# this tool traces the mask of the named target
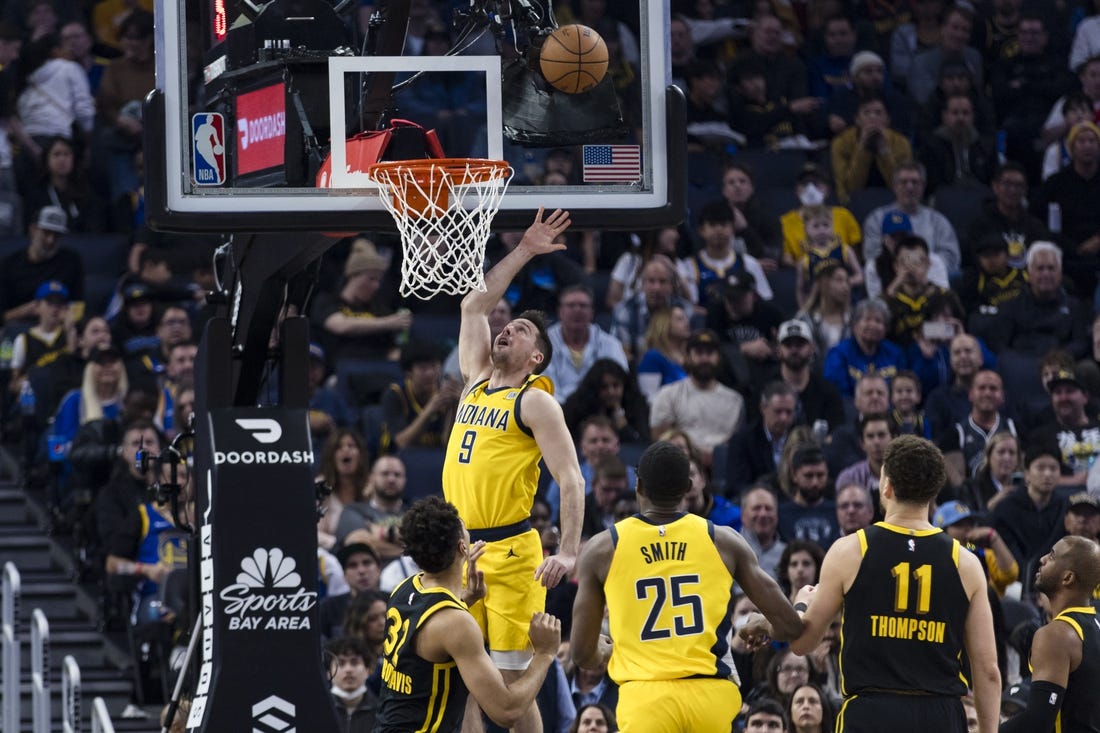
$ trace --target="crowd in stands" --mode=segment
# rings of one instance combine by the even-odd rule
[[[576,443],[587,488],[583,533],[588,537],[635,511],[633,462],[652,439],[673,440],[692,456],[693,488],[683,508],[740,530],[766,569],[791,596],[815,578],[829,544],[880,518],[878,483],[885,447],[899,433],[921,434],[943,449],[949,472],[933,521],[981,557],[988,573],[1008,708],[1025,700],[1029,638],[1045,613],[1031,586],[1037,561],[1064,534],[1100,536],[1100,2],[884,0],[675,0],[670,28],[673,79],[687,96],[690,204],[684,224],[655,231],[567,233],[567,250],[535,259],[521,272],[489,320],[494,338],[514,314],[533,307],[551,315],[554,357],[546,371]],[[151,233],[143,227],[140,100],[153,85],[152,18],[142,3],[22,0],[6,3],[0,23],[0,231],[15,238],[0,266],[1,368],[5,377],[4,444],[26,470],[28,485],[47,489],[61,529],[72,531],[90,576],[103,578],[105,613],[126,621],[147,624],[185,552],[148,553],[148,532],[176,533],[176,518],[144,490],[157,469],[136,462],[139,449],[164,445],[185,429],[194,401],[194,362],[214,283],[209,241]],[[403,302],[397,295],[400,250],[392,234],[373,232],[342,241],[327,254],[308,314],[312,324],[310,421],[319,477],[333,489],[317,529],[322,628],[349,730],[369,730],[378,683],[380,595],[416,569],[401,553],[398,519],[412,499],[441,491],[439,469],[461,387],[456,299]],[[732,639],[750,730],[829,731],[839,696],[835,633],[806,658],[778,646],[752,655]],[[572,669],[562,653],[539,698],[547,730],[613,730],[616,689],[604,670]],[[637,75],[638,18],[602,0],[580,0],[560,12],[613,34],[619,54],[611,73]],[[549,554],[557,547],[559,495],[545,470],[533,518]],[[567,639],[574,585],[566,582],[547,597]],[[560,150],[546,158],[544,173],[572,180],[577,162]],[[487,267],[508,253],[521,235],[504,231],[489,242]],[[101,252],[86,235],[125,234],[129,246]],[[424,13],[446,19],[449,2],[425,3]],[[754,609],[744,597],[736,605],[734,626]]]

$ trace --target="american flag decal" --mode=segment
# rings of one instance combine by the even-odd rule
[[[641,178],[641,154],[639,145],[584,145],[583,150],[583,160],[582,169],[584,182],[638,182]]]

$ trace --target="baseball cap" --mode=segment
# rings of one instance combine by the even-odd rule
[[[908,233],[913,231],[911,220],[907,214],[901,211],[894,210],[887,213],[883,220],[881,231],[882,235],[888,235],[900,232],[904,232]]]
[[[700,350],[712,349],[717,350],[719,347],[719,340],[717,335],[712,329],[703,329],[693,333],[689,338],[687,344],[687,348],[689,351],[693,349]]]
[[[1002,696],[1002,711],[1011,714],[1017,713],[1027,708],[1030,694],[1030,680],[1022,680],[1011,686],[1005,690]],[[1016,707],[1011,709],[1006,709],[1006,705]]]
[[[35,292],[35,300],[53,299],[62,301],[67,303],[70,299],[70,291],[62,282],[55,280],[49,280],[39,285]]]
[[[946,528],[964,520],[972,517],[972,513],[966,505],[958,501],[950,501],[940,506],[935,513],[933,517],[933,523],[935,527],[942,529]]]
[[[89,355],[89,361],[102,364],[123,359],[120,351],[111,344],[97,344],[91,351]]]
[[[721,282],[723,287],[726,292],[737,292],[742,293],[754,290],[756,286],[754,277],[751,273],[745,272],[736,272],[730,274]]]
[[[974,251],[976,255],[980,255],[995,252],[1008,251],[1008,244],[1001,233],[997,232],[992,232],[978,239],[974,246]]]
[[[68,232],[68,218],[65,212],[61,207],[55,206],[46,206],[39,210],[36,222],[38,228],[54,232],[63,234]]]
[[[877,66],[885,68],[885,64],[881,56],[871,51],[861,51],[853,56],[850,65],[849,73],[853,76],[866,67]]]
[[[782,323],[779,328],[778,333],[778,342],[783,343],[790,339],[802,339],[809,342],[813,341],[809,326],[804,321],[797,319],[792,319]]]
[[[1068,384],[1074,386],[1079,389],[1084,390],[1083,385],[1078,380],[1074,371],[1067,368],[1063,368],[1058,370],[1048,383],[1048,387],[1051,391],[1057,386],[1061,384]]]
[[[148,288],[144,284],[137,283],[126,286],[123,291],[123,299],[126,304],[137,302],[143,300],[150,300],[151,298]]]
[[[336,554],[341,566],[345,567],[350,558],[357,554],[367,554],[371,556],[375,562],[381,567],[380,557],[375,549],[365,542],[352,542],[343,546]]]
[[[1068,510],[1073,510],[1080,507],[1090,507],[1095,512],[1100,512],[1100,499],[1089,493],[1082,491],[1069,496],[1068,501]]]

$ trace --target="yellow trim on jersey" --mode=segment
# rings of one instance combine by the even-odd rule
[[[942,529],[934,528],[920,530],[899,526],[882,521],[875,523],[878,526],[891,531],[909,536],[922,537],[934,535],[942,532]]]
[[[844,719],[847,707],[854,700],[859,696],[854,694],[853,696],[845,698],[838,714],[836,722],[836,730],[840,731],[844,731]]]
[[[845,680],[843,668],[843,662],[844,656],[843,651],[845,642],[844,635],[844,622],[845,612],[842,604],[841,617],[841,623],[839,633],[839,648],[837,657],[838,665],[838,672],[840,692],[842,696],[845,695]],[[858,531],[862,533],[863,529]],[[841,728],[838,725],[838,730]],[[841,712],[843,712],[843,706]]]
[[[959,557],[960,551],[960,543],[956,540],[952,540],[952,560],[956,568],[958,568],[960,559]]]
[[[860,547],[860,551],[861,557],[865,556],[867,552],[868,548],[868,544],[865,531],[864,529],[860,529],[857,531],[857,535]]]
[[[1061,711],[1060,709],[1056,715],[1056,717],[1054,729],[1054,733],[1062,733],[1062,728]]]
[[[1083,630],[1080,625],[1076,620],[1069,617],[1065,617],[1060,614],[1052,620],[1062,621],[1073,628],[1082,641],[1084,640],[1084,635]]]
[[[440,730],[440,726],[446,712],[446,703],[448,698],[451,679],[451,671],[456,667],[456,663],[452,661],[447,663],[435,664],[433,668],[433,676],[432,691],[430,695],[423,725],[417,729],[417,733],[436,733]],[[439,689],[442,680],[442,690]],[[438,709],[433,711],[438,703]]]
[[[141,531],[140,536],[143,540],[148,534],[150,526],[150,520],[147,512],[147,508],[145,504],[138,505],[138,507],[141,524]]]

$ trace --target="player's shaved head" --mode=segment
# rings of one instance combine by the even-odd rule
[[[1100,584],[1100,545],[1088,538],[1077,536],[1067,536],[1060,541],[1064,546],[1063,558],[1065,562],[1065,569],[1073,572],[1076,578],[1075,583],[1077,587],[1089,590],[1097,588]]]
[[[647,448],[640,458],[637,469],[637,490],[655,504],[664,506],[677,504],[691,488],[690,463],[687,454],[679,447],[667,441],[658,441]]]

